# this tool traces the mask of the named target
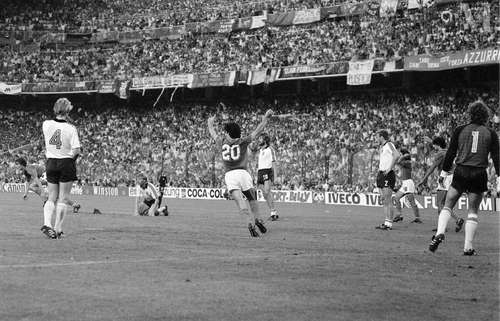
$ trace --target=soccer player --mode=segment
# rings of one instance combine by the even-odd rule
[[[468,112],[470,119],[470,123],[458,127],[454,132],[445,156],[440,177],[442,181],[449,175],[454,159],[456,164],[451,185],[446,196],[445,205],[439,215],[437,231],[428,247],[431,252],[435,252],[445,237],[444,233],[453,208],[460,197],[464,193],[468,193],[469,211],[465,227],[464,255],[470,256],[476,254],[473,244],[474,235],[478,225],[478,210],[484,192],[488,190],[487,183],[488,179],[486,170],[488,165],[488,155],[491,155],[497,177],[497,193],[500,193],[500,176],[499,141],[497,133],[486,126],[489,116],[489,108],[481,101],[476,101],[469,105]]]
[[[377,177],[377,186],[379,189],[380,196],[383,202],[385,217],[385,222],[375,228],[385,230],[392,230],[393,218],[392,193],[395,186],[395,181],[396,179],[394,171],[394,167],[399,157],[400,156],[393,143],[389,141],[389,133],[385,130],[378,131],[378,140],[380,144],[379,155],[379,171]]]
[[[268,134],[264,133],[259,136],[259,147],[260,147],[258,159],[258,164],[257,181],[258,187],[262,188],[263,195],[270,210],[270,219],[274,221],[278,220],[279,216],[277,213],[274,203],[271,191],[273,182],[274,184],[275,175],[277,175],[276,168],[276,158],[274,150],[270,145],[270,138]]]
[[[152,183],[149,183],[146,177],[143,177],[139,184],[138,193],[136,199],[136,209],[135,214],[141,216],[159,216],[161,215],[168,216],[168,210],[167,206],[159,207],[159,199],[158,194],[155,187]]]
[[[48,193],[44,187],[42,182],[45,172],[45,168],[42,166],[37,164],[27,165],[25,158],[18,158],[16,160],[16,164],[20,170],[21,169],[26,180],[25,183],[25,188],[26,192],[23,196],[23,200],[28,198],[28,192],[31,191],[40,196],[43,201],[44,205],[48,198]],[[68,204],[73,207],[73,212],[77,213],[82,206],[75,201],[69,200]]]
[[[420,218],[418,206],[416,205],[414,196],[415,190],[415,186],[414,182],[412,178],[412,166],[411,155],[407,149],[402,149],[401,152],[402,156],[398,159],[397,165],[399,165],[401,172],[401,178],[402,184],[400,188],[396,193],[394,197],[398,215],[394,217],[393,222],[398,222],[403,220],[401,204],[400,202],[401,198],[406,197],[413,211],[415,218],[411,223],[422,223],[422,220]]]
[[[44,224],[41,229],[46,236],[52,239],[57,239],[63,236],[62,225],[65,215],[67,211],[67,207],[70,203],[69,196],[74,181],[77,180],[76,171],[76,160],[80,153],[80,142],[77,131],[75,126],[67,122],[68,116],[73,107],[70,101],[65,98],[60,98],[55,102],[54,107],[55,119],[51,120],[45,120],[42,125],[46,152],[46,171],[48,186],[48,199],[45,203],[44,208]],[[52,219],[55,211],[55,223],[53,228],[52,224]]]
[[[440,137],[435,137],[432,141],[432,146],[436,151],[434,162],[424,175],[421,181],[416,185],[420,188],[426,185],[428,178],[436,168],[440,172],[441,172],[446,152],[447,145],[444,138]],[[438,181],[436,192],[436,201],[438,209],[438,216],[444,206],[445,201],[447,192],[451,184],[453,178],[453,174],[447,176],[443,179]],[[462,228],[465,221],[452,211],[450,214],[455,219],[456,223],[455,231],[458,233]],[[437,229],[432,230],[437,232]]]
[[[34,164],[28,165],[24,158],[18,158],[15,162],[18,169],[21,170],[25,178],[25,188],[26,192],[23,196],[23,199],[27,199],[29,190],[38,195],[45,202],[48,198],[47,192],[44,190],[41,179],[45,171],[42,165]]]
[[[248,229],[252,237],[258,237],[259,235],[255,227],[259,229],[261,233],[266,233],[267,229],[260,218],[259,208],[257,202],[256,191],[253,185],[252,179],[247,169],[248,157],[248,145],[258,137],[262,132],[267,124],[269,119],[273,114],[273,110],[268,110],[263,117],[261,122],[250,135],[241,137],[241,131],[240,127],[237,123],[231,122],[224,124],[224,129],[225,133],[223,137],[219,136],[216,131],[214,126],[215,116],[208,118],[208,127],[210,134],[216,143],[217,147],[221,148],[221,154],[223,163],[226,171],[225,176],[225,183],[228,190],[238,207],[240,214],[244,215],[247,219]],[[253,214],[251,217],[250,209]]]

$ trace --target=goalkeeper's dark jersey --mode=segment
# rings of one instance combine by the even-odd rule
[[[444,160],[443,167],[443,171],[451,171],[454,158],[457,165],[467,166],[479,168],[488,168],[488,155],[491,155],[497,176],[500,174],[499,169],[500,164],[499,155],[499,140],[496,132],[482,125],[470,123],[466,125],[460,126],[455,130],[451,139],[449,147]]]

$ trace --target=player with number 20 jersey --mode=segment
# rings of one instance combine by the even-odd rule
[[[259,237],[256,227],[263,233],[266,233],[267,229],[260,218],[256,192],[253,186],[252,178],[247,170],[248,156],[247,154],[248,146],[263,130],[273,113],[272,110],[268,110],[264,116],[261,123],[257,127],[249,136],[241,137],[241,131],[240,127],[237,123],[231,122],[224,125],[225,134],[221,137],[216,133],[214,125],[215,120],[215,116],[208,118],[208,127],[210,134],[215,141],[217,148],[221,153],[222,159],[225,169],[225,181],[227,189],[237,204],[240,214],[247,218],[248,229],[252,237]]]

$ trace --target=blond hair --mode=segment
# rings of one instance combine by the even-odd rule
[[[55,103],[53,108],[55,115],[67,115],[73,108],[73,107],[70,101],[66,98],[59,98]]]

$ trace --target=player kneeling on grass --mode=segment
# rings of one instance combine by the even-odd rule
[[[137,193],[136,202],[136,206],[135,215],[144,216],[168,216],[168,210],[167,206],[159,207],[161,198],[157,196],[159,196],[154,185],[148,182],[147,178],[143,177],[140,182]]]
[[[20,170],[22,170],[23,174],[25,177],[25,188],[26,192],[23,196],[23,199],[27,200],[29,191],[31,191],[38,195],[42,200],[44,205],[48,198],[48,194],[43,182],[45,179],[45,186],[46,184],[46,176],[44,180],[45,169],[43,166],[36,164],[28,165],[24,158],[18,158],[15,163]],[[77,213],[81,207],[78,203],[68,199],[68,205],[72,206],[74,213]]]
[[[208,126],[210,134],[215,141],[217,148],[220,148],[223,163],[226,171],[225,176],[225,182],[226,186],[239,209],[239,212],[247,218],[248,229],[252,237],[259,237],[256,227],[263,233],[267,233],[267,229],[260,218],[259,208],[258,208],[256,191],[253,185],[251,176],[247,170],[248,160],[248,146],[264,129],[269,119],[273,114],[273,110],[268,110],[264,116],[261,122],[253,132],[249,136],[241,137],[241,130],[239,125],[233,122],[227,123],[224,126],[225,135],[222,137],[217,134],[214,126],[215,116],[208,118]]]

